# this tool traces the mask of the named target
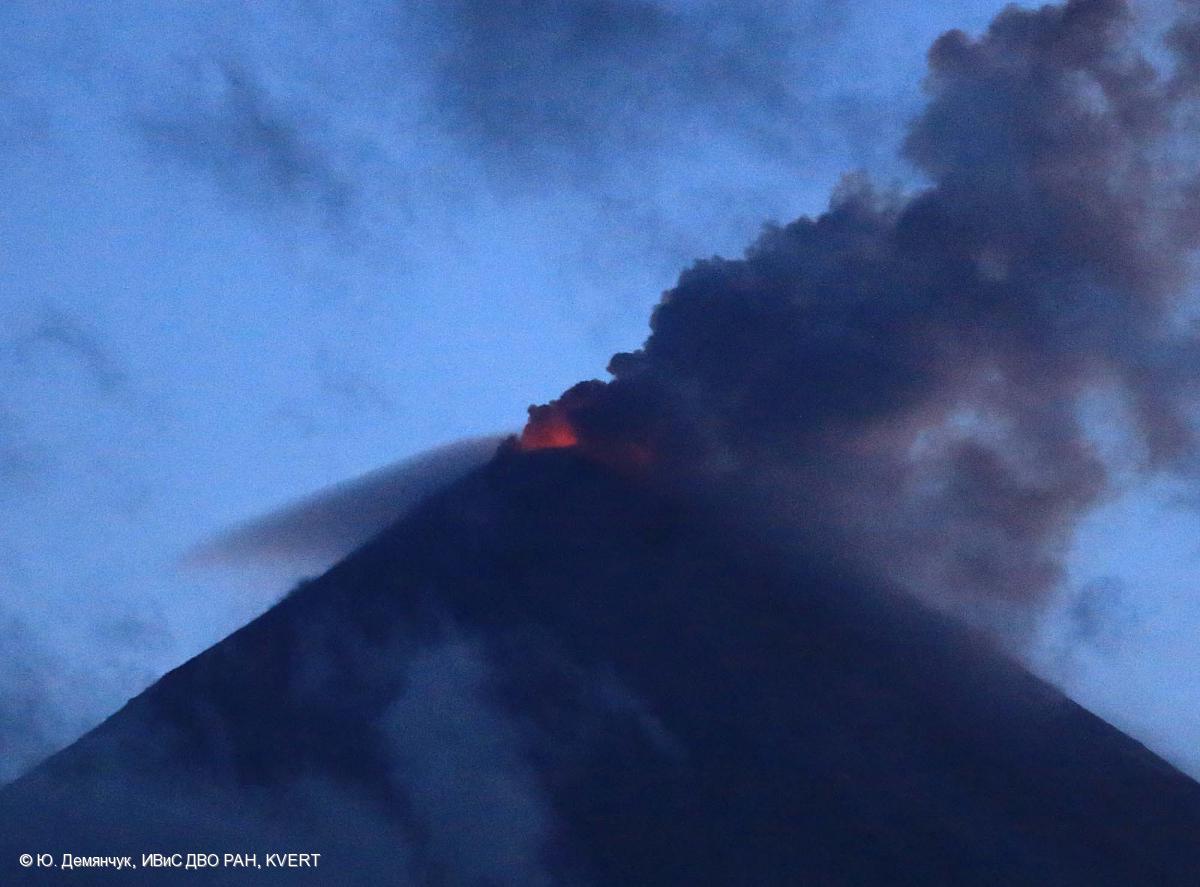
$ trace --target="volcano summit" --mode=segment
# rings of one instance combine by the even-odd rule
[[[570,448],[523,453],[511,446],[244,628],[169,674],[80,741],[0,793],[5,867],[22,851],[133,856],[156,852],[320,852],[319,871],[272,873],[330,884],[1080,884],[1194,884],[1200,876],[1200,786],[993,650],[985,641],[897,593],[728,520],[727,515],[586,459]],[[165,872],[110,872],[114,883],[153,882]],[[35,869],[5,877],[57,883],[57,871]],[[271,872],[208,871],[223,883]]]
[[[317,541],[355,544],[409,507],[382,532],[246,626],[161,679],[90,734],[0,792],[0,860],[5,880],[58,880],[58,868],[15,869],[20,854],[81,857],[320,853],[316,871],[207,869],[218,882],[270,876],[332,884],[565,885],[819,884],[1190,885],[1200,884],[1200,785],[1024,669],[1000,650],[1064,585],[1066,555],[1080,522],[1127,483],[1198,477],[1200,350],[1194,293],[1200,202],[1194,151],[1200,111],[1200,16],[1183,14],[1152,58],[1121,0],[1073,0],[1029,11],[1008,6],[978,39],[951,30],[931,47],[928,105],[912,124],[902,150],[924,183],[906,195],[848,176],[820,215],[768,227],[742,258],[697,261],[662,297],[643,347],[611,359],[609,380],[586,380],[531,411],[529,425],[480,467],[461,452],[449,462],[471,472],[447,486],[399,484],[390,472],[318,501]],[[311,506],[258,525],[251,552],[312,544]],[[165,872],[146,867],[108,874],[118,883],[152,882]]]

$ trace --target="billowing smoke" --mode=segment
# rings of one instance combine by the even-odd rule
[[[687,269],[655,309],[644,348],[611,359],[611,382],[583,382],[546,407],[533,408],[526,440],[539,440],[542,426],[568,424],[584,449],[615,457],[644,452],[679,477],[704,474],[790,515],[813,539],[943,603],[965,603],[984,622],[1027,610],[1061,580],[1063,550],[1078,519],[1114,487],[1101,447],[1106,434],[1130,433],[1140,471],[1184,471],[1194,464],[1196,436],[1191,407],[1200,355],[1188,308],[1189,264],[1200,233],[1200,179],[1196,178],[1200,27],[1193,20],[1176,25],[1166,41],[1171,60],[1155,66],[1143,52],[1130,8],[1121,0],[1073,0],[1064,6],[1004,10],[978,40],[955,30],[942,36],[929,51],[928,105],[911,126],[903,151],[928,182],[913,194],[881,189],[862,176],[847,176],[822,215],[768,228],[739,261],[712,257]]]

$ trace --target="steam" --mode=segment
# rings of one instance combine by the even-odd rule
[[[224,533],[193,551],[186,560],[193,566],[207,566],[245,564],[287,564],[308,572],[326,569],[400,517],[428,495],[486,462],[495,452],[504,436],[483,436],[448,444],[332,487]]]
[[[767,500],[823,544],[942,603],[966,603],[981,620],[1006,619],[1045,599],[1063,576],[1063,553],[1078,520],[1115,488],[1100,442],[1123,415],[1137,450],[1136,472],[1189,472],[1195,467],[1196,433],[1192,407],[1200,355],[1188,305],[1189,263],[1200,235],[1200,183],[1193,162],[1200,74],[1195,58],[1200,27],[1194,19],[1177,24],[1166,41],[1174,63],[1159,70],[1140,52],[1130,10],[1120,0],[1076,0],[1031,11],[1009,7],[978,40],[953,30],[936,41],[929,54],[928,104],[909,130],[903,152],[929,183],[909,195],[882,190],[860,175],[846,177],[822,215],[768,228],[740,260],[708,259],[687,269],[655,310],[644,348],[611,359],[612,382],[584,382],[532,413],[534,424],[567,421],[587,449],[645,447],[678,473],[714,475]],[[1097,422],[1087,420],[1085,406],[1099,402],[1110,411]]]

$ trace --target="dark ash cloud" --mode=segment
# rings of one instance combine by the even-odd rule
[[[136,125],[149,147],[213,175],[223,188],[242,199],[267,208],[295,203],[314,207],[331,223],[343,222],[354,200],[354,187],[321,145],[316,126],[300,109],[271,94],[260,77],[236,65],[226,64],[191,94],[185,92],[181,109],[142,115]]]
[[[762,156],[786,157],[804,132],[798,120],[808,110],[792,84],[804,73],[806,49],[814,50],[837,22],[824,4],[805,13],[785,4],[760,2],[733,7],[698,4],[682,7],[646,0],[506,0],[500,3],[458,0],[439,8],[436,32],[444,43],[435,72],[435,99],[449,126],[491,162],[509,173],[586,181],[595,176],[616,177],[629,174],[622,159],[656,152],[680,158],[690,141],[732,135]]]
[[[1179,320],[1198,229],[1197,184],[1177,148],[1195,135],[1195,71],[1187,59],[1173,72],[1159,72],[1138,53],[1130,10],[1118,0],[1073,0],[1065,5],[1003,11],[979,40],[953,30],[929,51],[928,105],[911,127],[903,152],[930,183],[912,194],[883,193],[861,176],[846,179],[823,215],[767,229],[741,260],[705,259],[683,273],[655,311],[644,348],[612,358],[612,383],[582,383],[549,407],[532,411],[533,425],[566,417],[589,450],[613,458],[647,453],[685,475],[698,470],[724,478],[745,497],[767,501],[835,550],[941,600],[969,600],[977,617],[994,620],[1042,598],[1062,577],[1062,558],[1076,520],[1110,489],[1108,472],[1080,415],[1086,394],[1109,391],[1129,405],[1144,447],[1144,470],[1184,469],[1195,457],[1194,399],[1200,354],[1194,329]],[[1171,45],[1185,49],[1178,29]]]
[[[121,363],[100,337],[76,316],[52,305],[45,305],[10,338],[11,355],[18,361],[28,366],[35,366],[39,350],[50,349],[67,356],[78,364],[101,391],[107,394],[119,393],[128,387],[128,375]]]
[[[1130,595],[1124,583],[1111,577],[1104,577],[1084,584],[1074,596],[1065,614],[1069,632],[1068,642],[1111,653],[1118,650],[1129,634],[1139,623],[1139,614],[1130,600]]]

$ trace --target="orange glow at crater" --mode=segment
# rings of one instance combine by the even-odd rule
[[[529,407],[529,420],[517,441],[517,448],[523,452],[557,449],[571,449],[587,459],[624,472],[641,473],[649,469],[654,460],[652,450],[646,443],[611,435],[596,434],[578,421],[580,412],[586,413],[591,398],[596,396],[597,383],[593,385],[582,384],[569,391],[560,399],[543,405]]]
[[[552,409],[534,411],[521,435],[519,442],[520,449],[524,451],[573,447],[579,443],[578,435],[568,420],[560,411]]]

